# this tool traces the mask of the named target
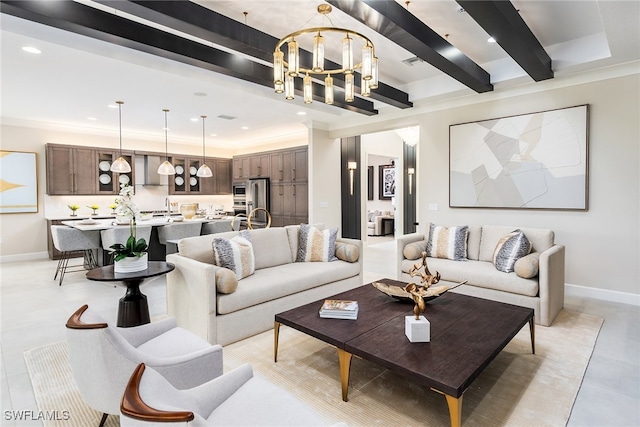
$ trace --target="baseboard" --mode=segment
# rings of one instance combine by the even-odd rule
[[[617,291],[581,286],[582,285],[565,284],[565,295],[568,295],[578,297],[587,297],[618,303],[628,304],[638,306],[640,306],[640,295]]]
[[[43,252],[31,253],[11,255],[6,255],[0,256],[0,264],[6,263],[27,261],[47,259],[49,256],[48,252]]]

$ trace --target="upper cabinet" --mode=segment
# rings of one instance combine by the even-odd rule
[[[115,174],[109,170],[112,162],[119,156],[118,152],[93,148],[52,144],[46,144],[46,161],[47,195],[78,195],[115,194],[119,193],[119,183],[124,182],[133,184],[134,177],[133,172],[126,174]],[[133,166],[135,160],[133,153],[123,153],[123,157]]]
[[[244,180],[249,178],[250,174],[250,157],[245,156],[241,157],[235,157],[233,160],[233,180]]]
[[[222,195],[231,194],[231,159],[213,158],[205,158],[205,163],[212,169],[213,177],[197,177],[197,171],[202,164],[202,157],[173,156],[171,160],[176,171],[175,175],[169,177],[169,194],[174,195],[187,194],[196,195]]]
[[[260,178],[269,177],[270,171],[269,162],[270,164],[270,158],[269,154],[257,154],[250,157],[250,174],[249,178]]]
[[[306,146],[301,148],[291,149],[282,151],[272,152],[270,156],[270,178],[272,182],[280,183],[281,182],[308,181],[308,150]]]

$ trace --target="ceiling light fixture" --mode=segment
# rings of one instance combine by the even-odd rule
[[[374,46],[370,39],[358,32],[341,28],[324,26],[303,29],[287,35],[278,42],[274,51],[274,85],[276,93],[285,93],[285,99],[294,99],[295,86],[294,77],[302,77],[304,102],[311,103],[313,95],[312,90],[312,76],[319,78],[324,78],[325,94],[325,104],[333,104],[334,100],[333,74],[344,74],[345,86],[345,102],[352,102],[354,98],[354,71],[359,68],[361,75],[361,96],[369,96],[370,90],[378,88],[378,59],[375,55]],[[342,42],[342,68],[336,69],[325,69],[324,44],[326,40],[321,33],[338,33],[343,35]],[[313,60],[310,68],[303,67],[300,63],[298,37],[313,35]],[[354,65],[353,47],[355,37],[365,43],[361,51],[361,62]],[[320,4],[317,9],[318,13],[327,18],[333,24],[328,16],[333,8],[327,4]],[[287,61],[284,60],[284,54],[280,48],[287,43]]]
[[[206,155],[205,154],[205,118],[208,116],[202,115],[202,124],[203,146],[203,163],[197,171],[196,175],[201,178],[208,177],[212,177],[213,174],[209,166],[206,165],[205,160]]]
[[[41,50],[35,47],[31,46],[25,46],[21,48],[23,49],[22,50],[28,53],[37,54],[41,54]]]
[[[131,172],[131,167],[129,163],[123,158],[122,153],[122,128],[121,111],[121,107],[124,101],[115,101],[118,106],[119,116],[119,158],[111,164],[110,171],[118,173],[127,173]]]
[[[157,173],[161,175],[175,175],[175,169],[173,165],[168,161],[168,128],[167,113],[170,111],[167,109],[163,109],[164,114],[165,118],[165,128],[164,126],[165,134],[165,160],[158,168]]]

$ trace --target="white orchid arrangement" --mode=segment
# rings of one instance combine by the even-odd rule
[[[110,247],[111,251],[114,255],[114,260],[119,261],[127,257],[142,256],[148,247],[147,242],[143,239],[136,240],[136,223],[139,218],[140,214],[135,204],[132,200],[134,193],[134,187],[126,184],[121,184],[121,190],[118,197],[115,201],[116,206],[115,210],[117,214],[125,218],[129,219],[131,234],[127,241],[124,245],[120,243],[115,244]]]

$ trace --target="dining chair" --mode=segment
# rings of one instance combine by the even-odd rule
[[[51,225],[51,232],[54,247],[61,253],[54,276],[54,280],[60,276],[59,281],[59,286],[61,286],[66,272],[78,271],[92,269],[98,266],[94,252],[100,249],[100,235],[99,231],[83,231],[71,227],[60,225]],[[83,252],[83,264],[69,265],[69,260],[74,252]]]
[[[108,414],[120,415],[120,404],[127,382],[138,364],[144,363],[157,371],[176,389],[191,389],[222,375],[223,370],[222,349],[221,345],[213,345],[192,333],[176,326],[175,318],[168,318],[135,327],[125,328],[112,325],[85,304],[70,316],[66,324],[66,337],[70,364],[74,380],[84,401],[92,408],[103,413],[100,427],[106,421]]]
[[[201,234],[213,234],[238,230],[240,223],[240,218],[230,218],[228,219],[221,219],[208,222],[202,224]]]
[[[165,245],[166,249],[165,250],[166,254],[169,254],[177,252],[177,244],[168,241],[173,240],[177,240],[189,237],[199,236],[201,232],[202,222],[179,222],[157,227],[159,243]]]

